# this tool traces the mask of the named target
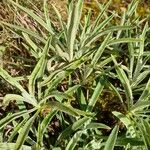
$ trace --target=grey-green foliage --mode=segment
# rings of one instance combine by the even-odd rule
[[[25,40],[23,45],[27,50],[36,60],[36,64],[28,78],[28,89],[24,89],[15,76],[13,78],[4,68],[0,67],[0,76],[14,87],[19,90],[16,94],[12,94],[8,93],[3,100],[3,104],[6,108],[10,102],[15,100],[16,104],[22,111],[10,114],[0,120],[0,129],[2,129],[8,124],[12,122],[13,130],[7,141],[5,139],[0,144],[0,148],[7,149],[11,148],[15,150],[32,148],[38,150],[50,148],[53,149],[64,149],[68,150],[79,149],[97,149],[112,150],[116,146],[122,146],[125,148],[129,147],[134,149],[137,147],[149,150],[149,119],[150,81],[148,76],[150,72],[148,63],[150,56],[148,52],[144,52],[146,35],[149,30],[149,26],[147,22],[143,30],[136,18],[132,22],[129,17],[134,18],[138,1],[133,0],[124,14],[121,19],[121,23],[113,26],[111,23],[116,14],[107,15],[107,9],[111,4],[111,0],[104,6],[98,3],[98,5],[101,10],[95,21],[91,22],[91,10],[86,15],[82,16],[83,6],[84,0],[79,0],[74,3],[72,0],[68,2],[68,18],[67,23],[63,20],[61,14],[54,5],[52,6],[60,25],[59,31],[50,19],[47,7],[47,0],[44,0],[44,18],[37,15],[34,11],[30,10],[11,0],[7,1],[15,7],[14,8],[22,11],[32,18],[43,30],[33,32],[32,29],[23,27],[20,25],[12,24],[0,21],[0,24],[10,29]],[[114,128],[99,122],[95,108],[99,102],[100,96],[106,91],[113,92],[118,98],[117,100],[122,103],[125,113],[114,111],[112,112],[120,121]],[[52,129],[51,123],[55,118],[59,124],[60,131]],[[123,124],[123,128],[128,129],[125,134],[121,132],[122,136],[118,135],[120,124]],[[50,128],[57,134],[53,142],[51,141]],[[111,133],[109,136],[103,136],[104,129]],[[77,108],[72,107],[72,102],[75,102]],[[29,109],[27,103],[33,107]],[[137,23],[140,28],[133,25]],[[139,36],[135,33],[139,30]],[[101,108],[99,108],[98,112],[102,112]],[[114,84],[117,80],[119,85]],[[24,107],[19,107],[20,103]]]

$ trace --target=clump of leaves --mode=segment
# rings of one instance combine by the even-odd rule
[[[149,27],[147,22],[143,29],[141,26],[141,21],[135,15],[137,4],[136,0],[131,3],[126,11],[121,18],[121,24],[113,26],[111,21],[115,15],[114,13],[107,14],[107,9],[112,2],[108,2],[105,6],[101,6],[102,11],[98,15],[95,21],[91,21],[91,10],[84,17],[84,22],[81,20],[84,0],[72,1],[68,0],[68,20],[65,22],[56,7],[53,5],[53,9],[61,26],[59,30],[55,26],[51,20],[48,13],[46,0],[44,2],[44,18],[39,16],[31,10],[11,0],[7,0],[17,9],[19,9],[31,17],[43,30],[35,30],[30,26],[25,27],[15,24],[11,24],[6,22],[0,21],[1,25],[13,30],[15,35],[24,39],[23,45],[29,53],[37,62],[31,73],[24,80],[24,77],[13,77],[1,67],[0,70],[0,76],[19,91],[14,94],[6,94],[3,100],[3,106],[7,107],[12,100],[18,107],[15,112],[8,115],[0,120],[1,138],[0,148],[17,150],[21,149],[34,149],[38,150],[45,149],[64,149],[68,150],[77,149],[95,149],[113,150],[116,146],[133,149],[137,148],[150,149],[149,140],[149,114],[150,82],[149,75],[150,71],[148,62],[150,57],[149,52],[144,50],[147,44],[146,40]],[[111,100],[120,104],[121,109],[109,109],[108,113],[113,114],[113,124],[109,124],[109,119],[105,124],[100,122],[98,114],[104,109],[103,105]],[[5,132],[6,124],[12,127],[11,131],[7,135],[6,139]],[[28,87],[24,88],[20,82],[22,80],[28,81]],[[101,105],[98,110],[97,106],[100,101]],[[121,132],[122,124],[125,131]],[[130,17],[136,17],[131,22]],[[104,94],[108,94],[106,100]],[[110,98],[111,94],[114,97]]]

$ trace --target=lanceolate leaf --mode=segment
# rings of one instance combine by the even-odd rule
[[[58,110],[54,110],[54,111],[49,112],[49,114],[45,117],[41,123],[41,125],[40,123],[38,129],[37,142],[37,146],[36,144],[37,149],[41,149],[41,147],[43,140],[44,132],[46,131],[47,127],[50,123],[50,122],[55,115],[56,115],[57,111]]]
[[[85,110],[87,105],[86,99],[83,91],[81,87],[78,89],[77,95],[78,93],[80,107],[82,110]]]
[[[45,18],[47,25],[50,29],[52,31],[51,21],[49,15],[48,4],[47,0],[44,0],[43,6],[44,8],[44,12]]]
[[[82,63],[86,61],[86,59],[84,56],[80,58],[76,60],[75,60],[64,66],[60,69],[56,70],[49,75],[41,84],[43,86],[47,85],[53,80],[55,80],[54,77],[55,75],[55,77],[58,76],[57,78],[61,78],[64,79],[62,78],[66,77],[67,73],[69,75],[72,71],[73,70],[74,70],[79,67]],[[57,80],[59,79],[56,79],[56,81]]]
[[[113,111],[112,113],[118,118],[119,118],[121,122],[123,122],[129,132],[131,137],[134,138],[136,135],[135,127],[134,127],[132,122],[130,118],[126,116],[119,112]]]
[[[4,125],[8,124],[9,123],[13,120],[17,118],[21,117],[26,114],[28,113],[32,113],[31,112],[35,111],[35,109],[32,109],[27,112],[26,110],[24,111],[19,112],[9,115],[4,118],[0,120],[0,129],[4,127]]]
[[[70,72],[64,71],[63,71],[59,72],[59,73],[55,75],[55,79],[54,77],[48,85],[47,83],[47,87],[48,87],[45,92],[45,96],[48,96],[49,95],[49,91],[50,92],[55,88],[56,88],[59,83],[62,83],[60,82],[72,72],[68,71]]]
[[[84,130],[80,131],[77,131],[71,139],[67,145],[66,149],[64,150],[74,150],[75,147],[79,139],[84,131]]]
[[[127,13],[128,19],[129,21],[131,16],[132,16],[136,9],[138,5],[139,1],[137,0],[133,0],[128,7],[127,11],[126,15]]]
[[[14,138],[17,134],[19,131],[23,126],[27,120],[29,118],[24,119],[21,123],[18,123],[18,125],[14,127],[14,129],[11,134],[8,140],[8,142],[12,142]]]
[[[82,8],[83,2],[83,0],[78,0],[78,1],[75,7],[74,6],[70,14],[72,16],[70,16],[68,21],[68,25],[67,32],[68,30],[67,35],[67,41],[68,49],[70,57],[70,61],[72,61],[74,52],[73,53],[74,45],[74,44],[78,28],[81,15]]]
[[[131,109],[132,112],[136,114],[135,115],[137,114],[134,112],[138,111],[136,112],[143,110],[145,108],[150,106],[150,101],[137,101],[133,106]]]
[[[84,40],[84,46],[89,46],[91,44],[93,44],[91,43],[95,41],[99,39],[98,38],[102,35],[104,35],[102,33],[103,29],[108,23],[109,22],[112,20],[113,16],[114,15],[111,16],[107,19],[102,22],[97,28],[95,32],[94,30],[94,33],[90,33],[92,34],[87,38]]]
[[[124,26],[123,25],[125,24],[126,18],[126,13],[124,12],[121,19],[120,25]],[[117,38],[116,36],[117,40],[120,36],[122,32],[121,30],[117,32]]]
[[[46,57],[49,49],[50,39],[50,37],[47,41],[47,42],[45,46],[41,57],[34,69],[32,73],[29,78],[29,91],[32,96],[36,95],[35,94],[35,83],[38,78],[42,77],[45,70],[46,64],[45,64],[47,60]]]
[[[29,35],[30,35],[42,42],[44,43],[47,41],[42,37],[40,37],[42,36],[37,33],[29,29],[27,29],[17,25],[12,25],[12,24],[1,21],[0,20],[0,24],[2,24],[10,28],[12,28],[20,31],[28,34]]]
[[[32,105],[34,105],[32,102],[19,95],[15,94],[8,94],[4,97],[3,102],[3,103],[6,107],[11,101],[16,100],[14,101],[19,101],[28,103]]]
[[[116,142],[119,128],[119,126],[115,126],[107,140],[105,146],[104,150],[113,150]]]
[[[29,131],[30,131],[30,129],[33,123],[39,112],[37,111],[25,124],[20,132],[16,142],[14,150],[19,150],[22,146],[24,144],[24,140],[25,141]]]
[[[96,52],[92,60],[91,64],[94,65],[96,64],[101,56],[107,45],[111,36],[111,33],[109,33],[101,45]]]
[[[109,130],[112,129],[108,126],[102,123],[90,123],[84,128],[87,129],[105,129]]]
[[[121,39],[116,39],[109,42],[109,45],[120,44],[118,43],[123,43],[136,42],[141,42],[141,39],[131,38],[119,38]]]
[[[150,79],[149,79],[147,84],[142,94],[139,99],[139,101],[144,101],[148,99],[150,95]]]
[[[102,31],[105,26],[109,24],[109,22],[113,19],[114,15],[113,14],[105,20],[103,22],[99,24],[97,28],[96,27],[93,33],[94,33],[94,34],[100,31]]]
[[[50,102],[45,105],[51,108],[56,108],[54,109],[62,111],[68,114],[76,117],[79,116],[85,116],[90,117],[94,114],[91,113],[82,111],[83,110],[76,109],[70,106],[65,105],[59,102],[53,101]]]
[[[143,61],[143,57],[142,57],[144,50],[145,43],[144,45],[145,41],[145,37],[146,33],[148,30],[148,23],[146,23],[144,27],[143,31],[140,37],[141,39],[139,50],[137,63],[136,66],[134,73],[134,80],[138,77],[142,68],[141,66],[142,66]]]
[[[14,150],[15,144],[16,143],[0,143],[0,149],[3,150]],[[32,150],[31,146],[28,146],[24,145],[23,144],[22,149],[19,150]]]
[[[93,29],[95,29],[98,25],[101,20],[101,19],[104,15],[104,11],[105,13],[106,11],[110,5],[112,1],[113,0],[109,0],[107,4],[105,6],[101,11],[96,19],[94,23]]]
[[[101,93],[104,87],[105,81],[104,77],[100,77],[100,79],[95,88],[92,96],[89,100],[89,101],[86,111],[92,111],[92,110],[94,107],[99,97],[99,96]]]
[[[33,56],[37,59],[38,59],[39,55],[37,51],[38,50],[38,46],[34,43],[27,33],[25,33],[23,32],[22,34],[25,39],[31,47],[30,49],[32,49],[30,51]],[[25,45],[24,44],[24,46],[25,46]]]
[[[98,150],[96,149],[101,149],[101,148],[103,145],[102,141],[104,140],[102,139],[98,140],[94,139],[93,140],[89,142],[85,147],[84,145],[84,150],[96,150],[94,149]]]
[[[57,16],[57,18],[58,18],[61,25],[61,27],[63,31],[65,38],[66,42],[67,40],[67,34],[66,36],[67,32],[66,25],[63,21],[61,15],[58,10],[54,5],[52,5],[55,12]]]
[[[0,68],[0,76],[3,78],[9,83],[13,86],[19,89],[22,93],[25,92],[24,88],[12,77],[8,74],[9,73],[4,70],[5,69]]]
[[[122,30],[128,30],[134,28],[130,26],[113,26],[108,28],[98,32],[93,35],[89,36],[85,41],[85,45],[89,45],[93,42],[100,38],[102,36],[110,33],[111,32]]]
[[[124,146],[130,143],[131,146],[143,146],[144,144],[144,143],[141,139],[135,138],[123,138],[118,136],[117,140],[115,145],[118,146]]]
[[[129,110],[130,108],[133,104],[133,100],[132,91],[129,80],[128,79],[124,71],[119,65],[113,55],[111,55],[115,65],[116,69],[116,71],[123,86],[125,90],[125,92],[127,99],[127,106]]]
[[[139,85],[150,73],[150,69],[145,70],[144,72],[140,73],[140,74],[132,84],[132,86],[131,84],[132,88],[136,88],[138,84]]]
[[[75,123],[71,125],[62,132],[59,136],[56,142],[56,144],[59,144],[57,143],[61,141],[61,140],[66,138],[70,135],[75,131],[81,128],[89,119],[90,118],[85,117],[83,118],[82,118],[76,121]]]
[[[9,83],[20,90],[22,94],[23,98],[25,96],[30,102],[31,100],[31,102],[35,107],[37,102],[36,99],[32,98],[20,84],[17,80],[10,76],[4,69],[0,68],[0,76],[2,76],[2,78],[3,78]]]
[[[146,147],[146,150],[149,150],[150,148],[150,125],[148,121],[142,120],[142,126],[140,126],[140,128],[142,135],[144,143]]]
[[[71,94],[72,94],[79,89],[80,86],[81,88],[81,85],[77,84],[79,85],[75,85],[71,87],[68,87],[70,88],[66,91],[65,92],[65,93],[70,95]]]
[[[88,12],[87,16],[85,16],[84,22],[84,26],[83,26],[81,35],[80,36],[81,44],[80,42],[80,47],[83,47],[85,37],[86,39],[87,37],[87,33],[88,35],[91,30],[90,21],[91,14],[91,10],[89,11]]]

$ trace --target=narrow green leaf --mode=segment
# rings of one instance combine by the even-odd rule
[[[92,110],[94,107],[99,97],[99,96],[101,93],[104,87],[105,81],[104,77],[101,77],[98,83],[95,88],[91,98],[90,97],[89,101],[86,111],[92,111]]]
[[[82,127],[89,119],[90,118],[85,117],[83,118],[82,118],[78,120],[74,123],[65,129],[59,136],[56,142],[57,145],[62,139],[65,139],[75,131]]]
[[[131,1],[131,3],[129,5],[126,13],[127,13],[128,20],[130,20],[130,19],[133,14],[134,12],[135,14],[135,11],[137,8],[139,1],[140,0],[135,0]]]
[[[34,31],[30,30],[32,29],[27,29],[17,25],[12,25],[12,24],[1,21],[0,20],[0,24],[2,24],[10,28],[13,28],[20,31],[28,34],[39,40],[44,43],[47,41],[40,35]]]
[[[42,128],[41,132],[43,135],[46,128],[54,116],[56,115],[57,111],[56,110],[51,112],[43,119],[43,120],[41,124],[41,130]]]
[[[62,19],[61,15],[57,8],[52,4],[52,6],[56,14],[59,21],[61,25],[61,27],[63,31],[65,38],[66,42],[67,40],[67,32],[66,23],[65,25]]]
[[[82,110],[86,110],[87,104],[86,99],[83,92],[82,88],[80,87],[78,90],[77,94],[79,99],[79,103]]]
[[[42,55],[40,59],[36,65],[29,78],[29,92],[34,98],[35,94],[35,83],[38,78],[42,77],[45,70],[46,64],[45,64],[47,60],[46,58],[49,48],[51,38],[50,37],[47,41],[47,42],[43,50],[43,51]]]
[[[132,146],[143,146],[144,144],[144,143],[141,139],[135,138],[126,138],[118,137],[115,145],[118,146],[127,146],[125,145],[130,144]]]
[[[83,129],[82,131],[77,131],[71,139],[67,145],[65,150],[74,150],[75,146],[76,146],[78,141],[82,134],[83,131],[84,133]]]
[[[61,68],[63,69],[57,70],[53,73],[52,73],[53,75],[48,76],[47,79],[46,79],[41,83],[42,87],[46,82],[46,85],[49,87],[46,89],[45,96],[48,96],[50,91],[57,87],[58,84],[62,82],[61,81],[72,73],[72,71],[79,67],[82,63],[86,61],[86,58],[85,60],[82,56],[81,58],[74,61],[63,67]],[[55,78],[54,76],[55,74]]]
[[[93,24],[93,29],[95,29],[98,25],[104,14],[105,11],[106,13],[106,11],[112,2],[112,0],[109,0],[108,2],[100,12]]]
[[[81,15],[82,8],[83,2],[83,0],[78,0],[77,4],[75,5],[77,6],[74,6],[71,12],[69,18],[68,23],[67,27],[68,25],[67,32],[68,30],[67,35],[67,44],[70,57],[70,61],[74,60],[73,59],[74,52],[73,52],[75,40],[78,28]]]
[[[113,150],[114,149],[117,138],[119,127],[120,126],[115,126],[107,140],[105,146],[104,150]]]
[[[145,44],[145,37],[146,33],[148,30],[148,23],[146,23],[143,30],[141,37],[140,35],[141,40],[139,49],[137,62],[136,67],[134,73],[133,80],[137,80],[136,79],[139,75],[142,68],[143,58],[143,54],[145,46],[144,42]]]
[[[32,105],[34,104],[30,101],[19,95],[15,94],[9,94],[5,95],[5,96],[3,100],[3,105],[6,106],[12,101],[14,100],[18,102],[19,101],[23,102],[23,101]]]
[[[144,109],[145,108],[150,106],[150,101],[137,101],[133,106],[131,109],[132,112],[136,114],[135,112],[138,111],[140,111]]]
[[[113,19],[114,15],[113,13],[112,15],[103,21],[102,20],[102,24],[101,22],[97,27],[98,28],[95,28],[92,34],[99,33],[97,32],[102,31],[105,26],[109,24],[109,22]]]
[[[82,32],[80,36],[81,45],[80,43],[81,46],[79,47],[83,47],[83,43],[81,42],[83,42],[86,37],[87,39],[87,36],[91,30],[90,21],[91,15],[91,13],[92,15],[91,10],[89,10],[87,15],[85,15],[85,20],[84,18],[85,22],[84,20],[84,26],[82,28]]]
[[[109,33],[101,45],[96,52],[91,62],[92,65],[95,65],[98,61],[106,47],[108,43],[111,36],[111,33]]]
[[[99,66],[103,68],[103,67],[112,61],[112,59],[113,58],[109,57],[103,60],[99,63]]]
[[[51,81],[48,82],[50,83],[47,83],[47,87],[48,87],[45,92],[45,97],[49,95],[49,91],[50,92],[55,88],[56,88],[59,83],[62,83],[60,82],[72,72],[62,71],[55,75],[55,79],[54,77]]]
[[[51,108],[56,108],[56,109],[64,112],[68,114],[76,117],[79,116],[85,116],[89,117],[92,116],[92,113],[85,112],[78,109],[73,108],[73,107],[65,105],[59,102],[53,101],[50,102],[45,105],[48,106]]]
[[[25,92],[26,92],[22,86],[12,77],[8,74],[8,72],[1,68],[0,69],[0,76],[3,78],[9,83],[13,86],[19,89],[22,93]]]
[[[124,10],[122,17],[121,16],[121,21],[120,25],[123,26],[125,24],[126,18],[126,12]],[[119,30],[117,33],[116,39],[117,38],[118,40],[122,32],[122,30]]]
[[[47,0],[44,0],[43,6],[44,10],[44,13],[46,21],[48,27],[52,30],[51,21],[49,16],[48,5]]]
[[[67,94],[71,94],[78,90],[80,86],[81,88],[81,85],[80,84],[76,84],[78,85],[75,85],[71,87],[69,87],[67,91],[64,92]]]
[[[94,139],[90,141],[84,148],[84,150],[97,150],[102,149],[100,148],[104,145],[102,143],[103,139],[98,140]]]
[[[146,85],[146,86],[138,101],[145,101],[149,98],[150,94],[150,79],[149,79],[147,84]]]
[[[130,134],[130,135],[132,138],[136,137],[136,131],[132,123],[131,119],[119,112],[113,111],[112,113],[118,118],[119,118],[121,122],[123,122],[127,129]]]
[[[50,112],[43,120],[41,123],[40,125],[39,123],[37,138],[37,146],[36,144],[37,150],[39,148],[40,150],[43,141],[43,137],[44,133],[46,130],[50,122],[55,115],[56,115],[57,111],[58,110],[53,110],[55,111]]]
[[[8,140],[8,142],[12,142],[14,138],[22,127],[24,125],[28,118],[27,118],[22,121],[23,122],[18,123],[18,125],[14,127],[14,128]]]
[[[30,109],[32,110],[28,110],[28,113],[25,109],[25,111],[21,111],[7,116],[4,118],[0,120],[0,129],[4,127],[5,125],[9,123],[13,120],[17,118],[21,117],[26,114],[29,113],[33,112],[34,111],[36,110],[34,109]]]
[[[84,128],[87,129],[105,129],[109,130],[112,129],[108,126],[102,123],[90,123]]]
[[[136,88],[146,77],[150,74],[150,69],[148,69],[146,70],[139,74],[139,75],[136,79],[131,85],[132,88]]]
[[[69,60],[69,54],[67,52],[66,48],[64,48],[63,44],[58,40],[60,39],[53,38],[52,43],[53,44],[57,55],[58,55],[63,59],[66,61],[67,60]]]
[[[142,135],[143,140],[146,148],[146,150],[149,150],[150,148],[150,125],[147,121],[143,120],[142,121],[142,126],[140,128]]]
[[[82,63],[86,61],[86,57],[85,59],[83,55],[82,57],[69,63],[69,64],[62,66],[61,69],[56,70],[49,75],[42,83],[41,81],[41,86],[44,86],[49,84],[50,85],[49,89],[50,89],[54,86],[51,85],[52,80],[56,82],[56,81],[59,82],[65,77],[70,74],[72,70],[74,70],[79,67]],[[57,79],[54,78],[58,77],[57,78]]]
[[[118,97],[121,103],[124,105],[124,103],[122,97],[115,86],[108,81],[109,82],[107,82],[109,86],[114,92],[114,94],[115,92]]]
[[[133,104],[133,100],[132,91],[129,80],[128,79],[124,71],[121,67],[122,66],[119,66],[116,60],[113,55],[111,55],[114,63],[115,65],[116,71],[123,86],[124,87],[127,100],[127,106],[129,111],[130,108]]]
[[[41,105],[47,102],[47,100],[53,97],[60,100],[57,100],[60,102],[64,99],[68,100],[72,100],[73,98],[73,96],[67,94],[62,92],[56,91],[51,91],[53,92],[49,92],[51,93],[39,102],[39,105]]]
[[[85,38],[83,44],[84,42],[84,47],[91,45],[92,43],[93,42],[97,40],[98,40],[99,37],[105,34],[103,34],[103,29],[108,23],[109,22],[112,20],[113,16],[112,14],[110,17],[102,22],[90,35],[90,36],[87,37],[89,38]],[[108,35],[110,33],[109,31]]]
[[[29,132],[32,125],[39,112],[37,111],[25,124],[21,130],[17,139],[14,150],[20,150],[20,149],[24,143],[28,134],[28,132]]]
[[[111,33],[115,31],[124,30],[128,30],[134,28],[130,26],[111,26],[113,27],[108,27],[110,28],[105,29],[102,31],[100,31],[96,33],[95,34],[90,36],[86,39],[85,38],[85,43],[84,41],[85,45],[89,45],[93,43],[92,42],[96,41],[98,39],[102,36],[110,33],[111,31]]]
[[[24,38],[31,47],[30,53],[31,51],[31,53],[36,59],[39,58],[39,55],[37,51],[38,47],[32,40],[27,33],[22,33],[22,34]]]
[[[112,45],[122,43],[136,42],[141,42],[141,39],[135,38],[119,38],[121,39],[116,39],[109,42],[108,45]]]
[[[0,149],[3,150],[13,150],[15,146],[15,143],[0,143]],[[33,149],[29,146],[24,145],[21,147],[23,148],[19,150],[31,150]]]
[[[74,99],[72,98],[74,97],[69,94],[66,94],[70,92],[64,91],[66,92],[53,91],[53,93],[52,91],[50,95],[53,95],[56,99],[58,97],[62,99],[70,100]]]

